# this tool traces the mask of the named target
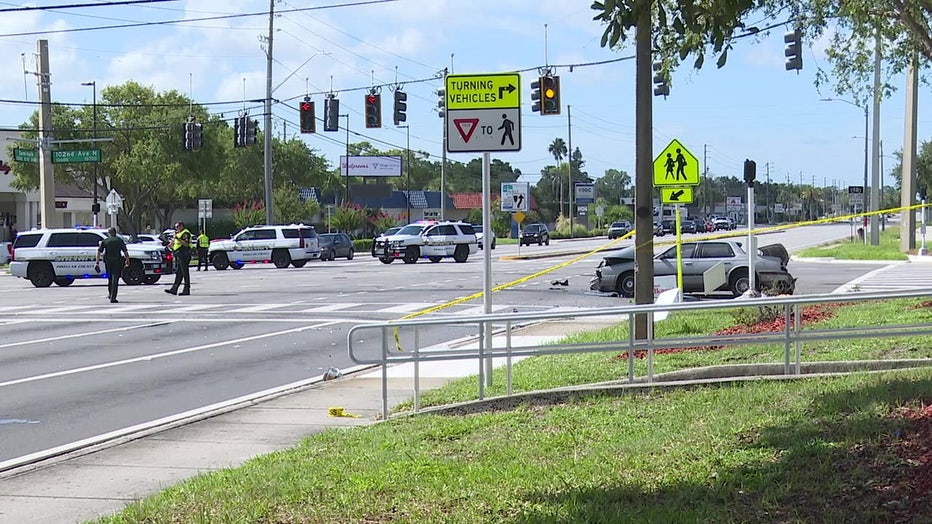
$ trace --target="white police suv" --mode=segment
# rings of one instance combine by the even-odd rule
[[[416,263],[419,258],[426,258],[434,264],[446,257],[451,257],[457,262],[465,262],[470,255],[478,252],[476,235],[472,225],[459,222],[421,222],[406,225],[393,235],[376,238],[373,255],[386,265],[399,258],[407,264]]]
[[[39,229],[19,233],[13,245],[10,271],[13,276],[27,279],[36,287],[48,287],[53,283],[66,287],[78,279],[107,278],[106,266],[102,261],[99,274],[94,268],[97,250],[102,240],[108,236],[104,229],[61,228],[57,229]],[[135,244],[126,244],[131,259],[130,266],[123,269],[121,275],[123,281],[128,285],[153,284],[163,275],[172,273],[171,258],[163,247]]]
[[[248,227],[233,235],[230,240],[211,241],[208,252],[209,260],[216,269],[224,270],[230,267],[240,269],[247,263],[272,263],[278,268],[285,268],[291,265],[297,268],[303,267],[307,261],[320,258],[318,235],[313,226],[301,224],[289,225],[262,225]]]

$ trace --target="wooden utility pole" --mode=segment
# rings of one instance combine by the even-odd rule
[[[654,272],[653,263],[653,180],[652,111],[651,14],[651,2],[646,0],[645,5],[640,11],[636,29],[636,155],[635,178],[635,304],[652,304]],[[648,318],[646,314],[635,314],[635,337],[640,340],[647,338],[649,331]]]

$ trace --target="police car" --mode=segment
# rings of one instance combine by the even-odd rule
[[[313,226],[301,224],[289,225],[264,225],[248,227],[233,235],[230,240],[212,241],[208,249],[208,260],[217,270],[224,270],[230,267],[240,269],[247,263],[272,263],[278,268],[285,268],[291,265],[297,268],[303,267],[309,260],[319,259],[321,254],[318,241],[318,236]]]
[[[478,252],[477,236],[472,225],[460,222],[419,222],[407,225],[394,234],[376,239],[373,255],[386,265],[399,258],[406,264],[416,263],[419,258],[426,258],[434,264],[446,257],[451,257],[457,262],[465,262],[469,256]]]
[[[48,287],[53,283],[62,286],[68,286],[78,279],[107,278],[106,264],[101,261],[99,274],[94,268],[97,251],[101,241],[107,237],[107,233],[101,229],[59,228],[55,229],[39,229],[19,233],[13,244],[9,269],[13,276],[27,279],[36,287]],[[132,244],[126,244],[131,259],[130,265],[122,270],[121,277],[127,285],[154,284],[163,275],[172,273],[171,259],[163,247]]]

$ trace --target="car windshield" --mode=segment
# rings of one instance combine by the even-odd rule
[[[396,234],[401,235],[418,235],[423,231],[426,226],[419,224],[413,224],[402,227]]]
[[[473,225],[473,228],[475,232],[479,233],[483,232],[483,226],[481,225]]]

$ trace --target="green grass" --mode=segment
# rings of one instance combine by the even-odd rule
[[[621,396],[581,395],[565,402],[526,403],[513,410],[455,416],[427,415],[395,418],[373,426],[331,430],[310,437],[294,449],[259,457],[240,467],[195,477],[98,522],[105,523],[174,523],[179,522],[318,523],[381,522],[404,523],[827,522],[890,522],[907,515],[932,520],[932,504],[910,489],[910,479],[923,475],[919,464],[902,456],[895,445],[915,434],[917,421],[902,417],[902,410],[932,403],[932,368],[794,381],[767,381],[662,389],[644,389]],[[628,369],[615,350],[602,353],[529,358],[514,365],[514,385],[520,391],[621,379]],[[804,345],[804,360],[932,357],[932,339],[916,337]],[[845,306],[821,325],[830,327],[932,322],[932,309],[902,300]],[[688,367],[741,362],[782,361],[782,347],[750,346],[657,355],[656,373]],[[657,325],[658,336],[711,333],[747,316],[749,307],[675,315]],[[423,394],[422,402],[437,405],[476,397],[475,376]],[[626,324],[572,337],[575,343],[624,339]],[[503,393],[504,377],[497,369],[488,396]],[[639,375],[645,372],[643,359],[636,361]]]
[[[868,232],[868,242],[845,240],[811,248],[804,249],[795,254],[799,257],[828,257],[843,260],[907,260],[908,256],[900,250],[900,226],[888,227],[881,232],[879,245],[875,246],[870,244]]]

